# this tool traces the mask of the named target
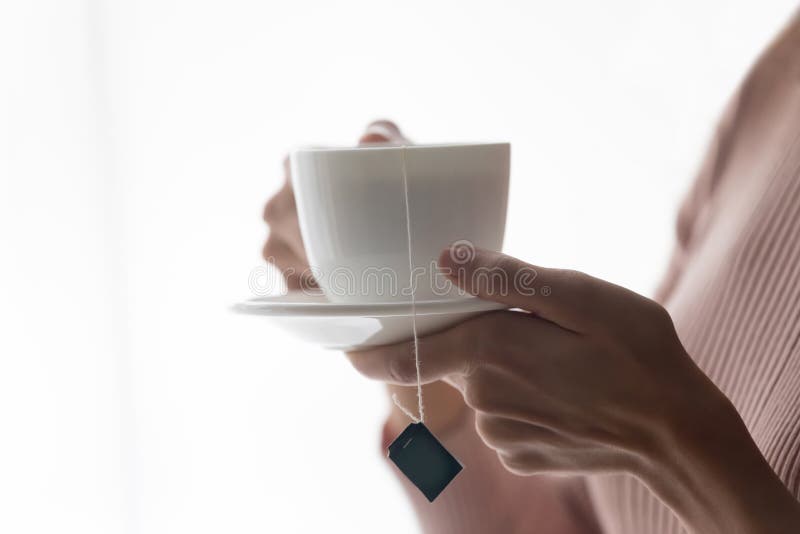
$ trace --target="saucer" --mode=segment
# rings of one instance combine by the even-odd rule
[[[300,338],[328,349],[353,350],[410,340],[412,330],[411,302],[355,303],[343,303],[331,302],[321,293],[294,291],[284,295],[253,298],[233,305],[233,311],[242,314],[270,317],[273,322]],[[506,308],[501,304],[472,297],[459,297],[446,299],[417,301],[415,305],[417,330],[420,336],[435,332],[484,312]]]

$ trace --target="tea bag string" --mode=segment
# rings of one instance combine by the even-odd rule
[[[414,357],[416,373],[416,380],[418,407],[419,417],[416,416],[401,404],[396,394],[392,394],[392,399],[397,407],[416,423],[420,423],[424,422],[424,408],[421,379],[421,371],[419,351],[419,343],[416,320],[416,305],[414,281],[414,273],[412,240],[410,216],[409,193],[406,160],[406,154],[407,146],[401,145],[401,164],[404,192],[405,209],[406,215],[407,246],[409,273],[409,281],[413,342],[412,349]]]

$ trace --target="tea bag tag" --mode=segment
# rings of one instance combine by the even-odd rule
[[[400,470],[425,496],[432,503],[437,497],[462,469],[462,465],[437,439],[422,422],[413,422],[388,446],[388,457]]]

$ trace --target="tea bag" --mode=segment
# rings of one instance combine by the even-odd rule
[[[422,422],[413,422],[388,447],[388,457],[403,473],[425,496],[432,503],[437,497],[462,469],[462,465],[445,448]]]

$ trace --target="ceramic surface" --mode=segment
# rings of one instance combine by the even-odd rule
[[[373,346],[394,343],[410,339],[412,329],[411,307],[409,302],[361,303],[357,304],[332,302],[322,294],[309,294],[301,292],[291,292],[285,295],[255,298],[236,304],[233,309],[238,313],[249,315],[269,317],[271,321],[304,340],[330,349],[351,350]],[[418,332],[421,336],[440,330],[481,313],[504,308],[501,304],[470,297],[416,302]]]

